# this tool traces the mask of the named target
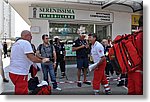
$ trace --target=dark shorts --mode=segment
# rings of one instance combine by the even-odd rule
[[[82,68],[88,68],[89,64],[88,62],[88,58],[79,58],[81,59],[77,59],[77,68],[81,69]]]

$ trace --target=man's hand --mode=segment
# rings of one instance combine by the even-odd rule
[[[104,60],[105,61],[106,61],[106,57],[102,56],[104,57],[101,57],[101,59],[98,64],[98,66],[102,64]]]
[[[49,58],[43,58],[42,61],[42,63],[45,63],[50,61]]]
[[[89,48],[89,45],[87,44],[84,46],[87,48]]]

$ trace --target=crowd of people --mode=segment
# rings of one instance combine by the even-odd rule
[[[42,70],[43,74],[43,80],[47,82],[49,84],[49,74],[54,89],[61,91],[62,89],[58,87],[56,80],[58,65],[60,65],[61,74],[61,78],[64,78],[66,75],[66,64],[65,59],[66,54],[65,47],[63,43],[61,43],[59,38],[55,38],[55,40],[53,44],[49,41],[49,36],[46,34],[42,35],[42,38],[41,38],[43,42],[37,47],[37,50],[35,47],[31,42],[32,36],[30,31],[26,30],[25,30],[21,32],[21,39],[20,39],[14,43],[11,49],[11,56],[9,70],[10,68],[9,75],[9,76],[15,87],[15,94],[28,94],[28,76],[30,68],[33,63],[41,63]],[[91,85],[91,83],[87,81],[87,73],[89,65],[89,58],[88,54],[90,53],[91,57],[92,57],[93,63],[98,63],[97,67],[95,68],[93,72],[94,74],[92,84],[93,90],[95,95],[100,94],[100,84],[104,86],[105,92],[107,94],[112,94],[111,89],[110,87],[108,78],[113,77],[115,71],[114,70],[111,64],[110,60],[108,56],[109,54],[109,50],[112,46],[110,38],[106,38],[104,39],[100,42],[98,42],[96,34],[91,34],[93,33],[88,34],[88,39],[86,40],[85,38],[87,34],[85,32],[80,34],[79,35],[79,39],[75,40],[72,47],[72,51],[76,51],[77,65],[77,85],[78,87],[82,87],[82,82],[85,84]],[[116,73],[117,76],[118,74],[118,82],[119,82],[117,86],[125,85],[128,89],[128,94],[143,94],[143,89],[142,85],[143,85],[142,79],[143,73],[142,75],[143,68],[141,65],[139,69],[132,72],[130,72],[125,75]],[[139,44],[140,41],[141,43],[137,46],[140,48],[136,48],[139,50],[141,57],[143,57],[143,44],[143,33],[140,33],[136,38],[137,40],[136,44]],[[139,31],[136,32],[143,32],[143,18],[141,17],[139,21]],[[81,72],[83,72],[84,77],[83,82],[81,79]],[[6,82],[8,81],[3,74],[3,81]],[[8,56],[7,55],[6,50],[4,50],[4,57]],[[5,42],[4,44],[4,49],[7,47]],[[127,79],[128,78],[127,82],[121,82],[123,81],[127,81],[123,79]]]

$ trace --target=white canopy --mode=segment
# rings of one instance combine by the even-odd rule
[[[97,9],[108,10],[112,11],[111,10],[123,12],[135,12],[143,10],[143,0],[4,0],[8,3],[17,11],[26,22],[30,25],[30,22],[28,18],[29,16],[29,6],[41,6],[48,7],[46,6],[61,7],[63,4],[63,7],[71,8],[76,9],[86,9],[84,8],[91,10]]]

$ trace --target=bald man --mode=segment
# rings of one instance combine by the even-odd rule
[[[21,35],[21,39],[20,39],[12,46],[10,60],[9,75],[12,82],[15,86],[15,94],[24,95],[28,94],[28,75],[30,67],[34,61],[34,63],[44,63],[49,61],[49,58],[47,58],[41,59],[35,56],[31,46],[31,42],[30,44],[32,37],[31,32],[27,30],[23,30],[25,31],[22,31]]]

